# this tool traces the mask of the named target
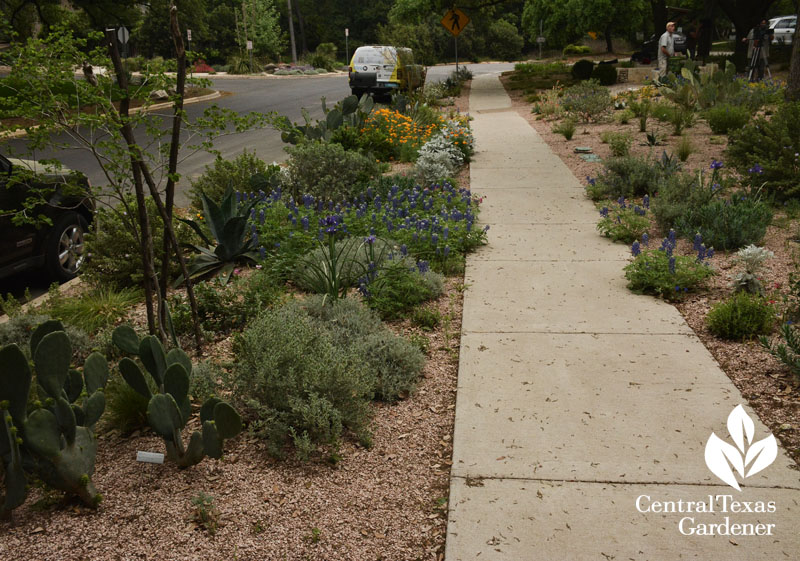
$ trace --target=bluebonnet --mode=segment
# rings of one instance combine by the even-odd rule
[[[266,257],[266,250],[262,245],[259,249],[259,254],[261,259],[264,260]]]
[[[762,174],[763,172],[763,168],[757,163],[752,167],[747,170],[751,174]]]
[[[604,206],[600,211],[601,216],[605,218],[606,217],[608,217],[609,213],[609,208]]]
[[[650,205],[650,200],[649,195],[645,194],[642,201],[643,205],[646,209],[649,209]]]
[[[640,216],[645,216],[646,214],[646,210],[642,208],[637,205],[636,204],[633,208],[635,214],[636,214]]]
[[[674,256],[670,256],[668,264],[670,274],[675,274],[676,259]]]
[[[402,244],[400,247],[400,249],[401,255],[406,256],[408,255],[408,250],[406,244]]]
[[[693,247],[695,251],[699,251],[699,250],[702,245],[702,236],[698,231],[694,237],[693,246]]]
[[[301,224],[305,232],[309,230],[309,218],[308,216],[304,216],[301,220]]]
[[[420,273],[424,274],[428,272],[429,270],[429,265],[427,261],[418,261],[417,263],[417,267]]]
[[[644,233],[642,236],[642,244],[645,246],[649,246],[649,237],[647,233]]]
[[[626,197],[622,196],[617,200],[617,202],[622,210],[623,209],[627,208],[625,202],[625,198]]]
[[[638,241],[634,241],[631,248],[632,255],[635,257],[639,256],[641,253],[640,245]]]

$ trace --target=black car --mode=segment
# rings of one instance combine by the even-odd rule
[[[78,274],[85,260],[84,237],[93,219],[94,211],[93,201],[88,197],[90,185],[87,178],[79,173],[28,160],[11,159],[0,155],[0,279],[26,269],[41,268],[53,279],[62,282],[72,279]],[[24,204],[34,192],[40,194],[43,202],[31,208],[23,210]],[[16,219],[23,212],[25,220],[21,223]]]

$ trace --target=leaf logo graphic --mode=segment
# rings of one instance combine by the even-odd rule
[[[741,491],[734,470],[743,478],[749,477],[761,471],[770,465],[776,459],[778,450],[775,437],[771,434],[762,440],[753,443],[755,428],[754,422],[747,414],[741,405],[737,405],[730,414],[727,420],[727,428],[735,446],[719,438],[712,432],[705,449],[705,461],[711,472],[724,482],[737,490]]]

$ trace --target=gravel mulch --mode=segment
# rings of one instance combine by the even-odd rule
[[[765,351],[757,341],[735,342],[720,339],[711,334],[704,319],[714,304],[730,296],[732,279],[738,271],[732,256],[719,251],[710,262],[719,273],[709,281],[707,289],[691,295],[674,305],[763,421],[781,442],[795,462],[800,462],[800,383],[780,362]],[[638,132],[638,120],[634,119],[626,125],[609,122],[579,124],[571,142],[550,130],[553,123],[538,119],[520,91],[508,88],[508,77],[502,77],[514,107],[583,183],[587,176],[596,177],[602,168],[602,163],[585,161],[573,151],[576,146],[589,147],[602,158],[610,156],[609,145],[601,143],[600,134],[605,131],[630,132],[635,138],[630,154],[645,155],[652,149],[644,144],[644,134]],[[788,291],[789,274],[797,269],[800,256],[798,237],[800,221],[790,219],[778,211],[761,245],[774,252],[775,257],[767,261],[761,276],[770,298],[779,307]],[[724,135],[713,135],[704,120],[685,131],[691,140],[694,150],[683,166],[690,171],[707,170],[712,159],[723,160],[728,138]],[[647,130],[654,130],[664,138],[664,145],[654,148],[653,156],[660,157],[662,150],[674,154],[680,137],[670,135],[671,127],[650,118]],[[691,254],[691,243],[683,240],[679,242],[679,252]],[[653,226],[651,240],[661,240],[654,233],[664,235]]]

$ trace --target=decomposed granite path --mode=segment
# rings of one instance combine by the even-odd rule
[[[780,446],[774,463],[745,479],[737,474],[739,491],[712,473],[706,463],[706,446],[713,432],[727,444],[728,462],[712,454],[723,470],[744,459],[735,444],[738,437],[745,451],[771,436],[674,307],[651,297],[634,295],[626,289],[623,268],[629,256],[628,247],[605,240],[596,233],[597,214],[576,178],[512,106],[496,74],[474,79],[469,102],[478,151],[471,165],[471,189],[485,198],[480,219],[489,226],[490,243],[468,259],[467,267],[446,553],[446,561],[621,560],[767,560],[800,559],[800,473]]]

